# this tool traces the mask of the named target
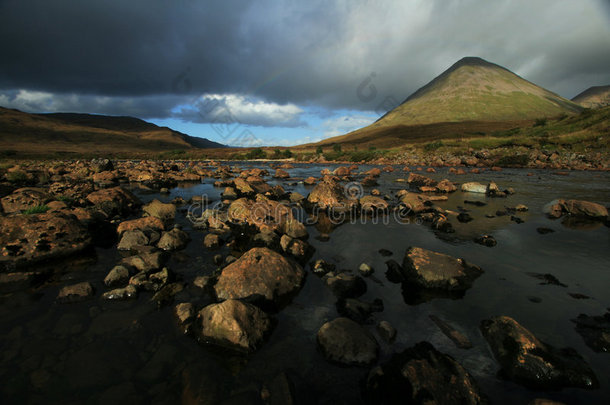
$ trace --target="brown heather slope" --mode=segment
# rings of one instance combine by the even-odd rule
[[[605,86],[597,86],[591,87],[574,97],[572,101],[586,108],[590,108],[595,109],[610,106],[610,84]]]
[[[500,66],[475,57],[468,57],[460,60],[436,78],[410,96],[400,105],[383,116],[373,124],[345,135],[324,140],[321,145],[337,143],[349,144],[354,143],[381,147],[398,146],[405,143],[418,142],[488,133],[526,125],[539,118],[554,117],[566,114],[571,115],[581,112],[582,107],[534,84]]]
[[[0,107],[0,150],[32,154],[65,153],[114,153],[147,152],[183,149],[210,148],[224,147],[223,145],[201,138],[194,137],[132,117],[118,117],[97,115],[64,113],[52,114],[32,114]]]

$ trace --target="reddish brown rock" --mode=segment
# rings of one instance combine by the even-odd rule
[[[244,299],[262,303],[276,308],[284,305],[301,288],[305,274],[302,268],[297,264],[292,262],[281,255],[267,248],[253,248],[244,254],[236,261],[224,268],[214,288],[218,299]]]
[[[124,221],[119,224],[117,230],[118,235],[120,236],[126,231],[130,231],[139,230],[147,233],[151,231],[156,232],[162,232],[165,228],[163,222],[159,218],[150,216],[151,217],[144,217],[132,220]]]
[[[91,238],[86,228],[74,216],[56,212],[31,215],[20,215],[12,217],[0,217],[0,245],[2,249],[0,259],[0,267],[11,265],[19,267],[25,265],[40,262],[46,260],[66,257],[82,251],[91,245]]]
[[[43,189],[39,188],[21,188],[14,191],[0,200],[2,209],[6,214],[17,213],[39,206],[43,206],[53,198]]]
[[[114,187],[93,192],[86,197],[87,201],[96,206],[96,207],[110,216],[119,215],[126,215],[134,211],[142,205],[139,199],[129,191],[121,187]]]
[[[284,170],[280,169],[277,169],[273,177],[278,178],[285,179],[290,177],[289,173]]]

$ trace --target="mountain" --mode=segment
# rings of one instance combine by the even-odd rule
[[[69,153],[109,153],[132,152],[149,152],[169,150],[204,148],[222,148],[224,145],[201,138],[191,136],[132,117],[124,117],[69,113],[33,114],[0,107],[0,149],[19,152],[38,153],[60,152]]]
[[[610,84],[605,86],[597,86],[591,87],[574,97],[572,101],[586,108],[590,108],[594,109],[603,107],[610,106]]]
[[[526,80],[505,68],[476,57],[465,57],[407,98],[404,102],[386,114],[369,126],[340,137],[328,139],[320,143],[347,142],[358,140],[359,143],[374,143],[376,137],[390,134],[407,142],[411,137],[410,132],[418,138],[426,139],[425,133],[429,130],[441,137],[445,135],[459,135],[455,130],[475,133],[504,129],[508,126],[522,125],[525,121],[568,114],[578,113],[582,107]]]

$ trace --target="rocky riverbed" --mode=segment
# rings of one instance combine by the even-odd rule
[[[23,162],[2,168],[0,223],[0,370],[2,403],[257,403],[529,403],[541,398],[562,403],[608,403],[610,399],[610,297],[608,293],[610,173],[527,169],[309,164],[265,162],[95,161]]]

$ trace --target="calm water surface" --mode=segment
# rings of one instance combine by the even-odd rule
[[[565,177],[541,171],[527,177],[527,171],[515,169],[477,175],[455,176],[442,169],[428,176],[457,182],[494,180],[502,189],[513,187],[517,193],[505,199],[493,199],[458,192],[436,205],[446,209],[466,208],[475,220],[463,225],[453,219],[455,234],[435,234],[428,226],[391,220],[386,224],[360,220],[337,227],[324,242],[315,238],[320,233],[311,225],[309,242],[317,249],[312,260],[320,258],[337,265],[338,269],[356,270],[361,262],[367,262],[377,270],[367,281],[368,291],[361,300],[383,299],[385,310],[374,315],[368,328],[374,333],[376,321],[387,320],[399,331],[396,342],[391,345],[381,343],[381,361],[423,339],[457,359],[477,380],[482,389],[496,404],[524,404],[533,398],[544,397],[570,403],[610,403],[610,354],[596,353],[586,346],[570,321],[580,314],[601,315],[610,307],[610,230],[604,226],[565,227],[560,221],[546,219],[541,208],[555,198],[582,199],[610,205],[610,173],[574,172]],[[333,295],[314,274],[309,274],[302,290],[292,304],[276,315],[278,325],[260,351],[246,357],[201,344],[177,330],[170,306],[160,308],[149,302],[151,294],[143,293],[136,301],[107,303],[100,300],[105,275],[122,258],[115,248],[96,250],[96,255],[56,266],[54,280],[37,289],[2,296],[0,303],[0,403],[178,403],[189,380],[214,404],[230,398],[245,404],[257,398],[261,387],[283,371],[289,373],[303,399],[327,403],[360,403],[360,385],[368,369],[336,366],[325,361],[316,348],[315,334],[322,324],[338,316]],[[566,389],[548,392],[532,391],[496,377],[498,367],[478,329],[481,319],[509,314],[541,339],[557,347],[572,346],[588,361],[600,380],[600,390]],[[385,280],[386,259],[401,261],[408,246],[417,246],[463,258],[486,270],[462,299],[435,299],[416,305],[406,304],[399,286]],[[193,238],[186,250],[173,255],[168,267],[188,284],[198,275],[210,274],[215,268],[211,258],[218,253],[228,254],[227,247],[211,253],[201,246],[205,232],[192,230],[183,213],[177,219]],[[214,188],[210,179],[203,183],[174,188],[168,196],[136,191],[144,202],[156,198],[169,202],[177,196],[207,195],[212,202],[219,200],[221,189]],[[96,288],[96,298],[80,303],[64,305],[53,303],[61,286],[80,281],[90,281]],[[475,347],[469,350],[458,349],[428,317],[433,313],[467,335]],[[395,172],[382,174],[377,188],[390,195],[407,185],[394,180],[409,176],[398,168]],[[530,211],[517,214],[526,222],[518,224],[505,217],[485,218],[504,206],[527,205]],[[335,165],[304,165],[288,170],[293,178],[318,177],[321,169]],[[201,307],[212,301],[192,287],[177,295],[176,302],[189,301]],[[286,189],[306,195],[312,189],[292,179],[281,182],[269,178],[269,184],[282,184]],[[544,285],[527,273],[551,273],[567,286]],[[492,234],[499,244],[491,249],[474,243],[473,238],[483,233]],[[464,204],[464,199],[485,201],[483,208]],[[544,235],[537,234],[537,227],[549,227],[557,232]],[[592,298],[576,300],[567,293],[582,293]],[[377,251],[383,248],[393,252],[392,257],[382,257]]]

